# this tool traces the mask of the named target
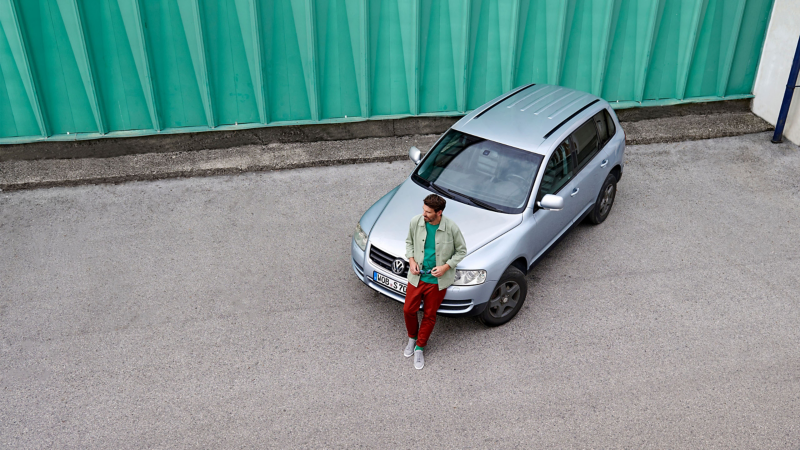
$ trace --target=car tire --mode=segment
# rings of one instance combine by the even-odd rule
[[[527,283],[524,274],[517,267],[510,266],[501,277],[491,295],[490,299],[485,309],[477,318],[485,325],[491,327],[499,326],[504,324],[511,320],[520,310],[525,300],[527,292]]]
[[[608,216],[613,205],[617,189],[617,179],[613,174],[609,174],[604,182],[596,200],[594,207],[588,218],[590,222],[596,225],[602,223]]]

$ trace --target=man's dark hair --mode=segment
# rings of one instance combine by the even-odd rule
[[[434,212],[438,212],[443,211],[446,205],[445,199],[435,194],[429,194],[424,200],[424,204],[434,210]]]

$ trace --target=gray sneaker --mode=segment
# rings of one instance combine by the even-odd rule
[[[423,351],[421,350],[415,350],[414,353],[414,367],[418,370],[423,368],[424,366],[424,360]]]
[[[407,345],[404,350],[404,356],[406,357],[410,357],[413,355],[415,346],[416,346],[416,339],[409,338],[409,341]]]

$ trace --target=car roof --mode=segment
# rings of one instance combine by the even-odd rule
[[[542,144],[552,135],[557,137],[568,128],[572,119],[583,118],[581,113],[595,113],[598,107],[605,107],[607,102],[589,93],[559,86],[539,84],[531,84],[517,89],[493,100],[469,113],[451,127],[462,132],[522,149],[546,155],[549,148],[542,148]]]

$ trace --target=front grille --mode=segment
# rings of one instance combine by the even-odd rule
[[[393,262],[398,258],[390,254],[373,246],[372,246],[370,250],[370,260],[380,267],[385,269],[390,272],[394,274],[392,268]],[[408,263],[404,263],[404,269],[401,275],[405,278],[407,278],[408,272]]]

